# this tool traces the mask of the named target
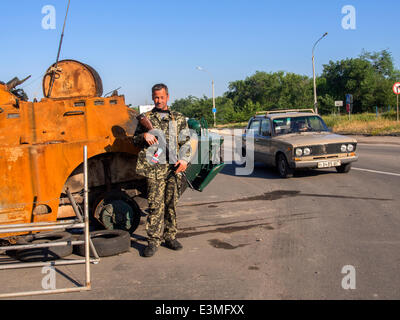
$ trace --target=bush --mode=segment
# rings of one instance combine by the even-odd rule
[[[391,110],[393,111],[382,113],[381,115],[384,119],[391,120],[397,120],[397,111]]]

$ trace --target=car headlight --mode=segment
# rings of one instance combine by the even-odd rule
[[[354,150],[354,146],[351,144],[350,143],[347,147],[347,150],[348,152],[352,152]]]
[[[346,151],[347,153],[347,146],[343,144],[342,146],[341,144],[341,152],[345,153]]]
[[[311,154],[311,149],[307,147],[303,149],[303,153],[306,157],[307,156]]]
[[[301,157],[303,154],[303,150],[301,148],[297,148],[295,152],[297,157]]]

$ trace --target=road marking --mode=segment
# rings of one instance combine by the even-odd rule
[[[373,170],[358,168],[351,168],[354,170],[369,172],[381,174],[387,175],[398,176],[400,177],[400,174],[396,173],[386,172]]]
[[[376,147],[391,147],[400,148],[400,146],[399,144],[383,143],[357,143],[357,146],[361,146]]]

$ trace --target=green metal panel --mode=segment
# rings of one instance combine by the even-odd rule
[[[205,188],[215,177],[223,168],[225,165],[226,164],[222,163],[218,165],[217,165],[211,169],[204,179],[203,180],[198,189],[198,191],[202,192]]]
[[[203,139],[199,139],[197,154],[196,153],[195,157],[198,163],[191,163],[186,172],[187,177],[192,184],[195,189],[199,191],[203,191],[205,187],[209,184],[222,169],[226,165],[222,162],[218,163],[213,163],[214,155],[211,153],[217,149],[212,149],[212,144],[217,141],[207,136],[207,140]],[[220,139],[217,143],[222,145],[224,139]],[[208,152],[201,152],[204,148],[208,148]],[[217,158],[221,155],[218,153]],[[220,152],[220,148],[216,150]]]
[[[221,156],[221,147],[223,143],[223,139],[221,136],[210,133],[207,129],[207,124],[201,123],[201,128],[196,120],[190,119],[188,122],[190,128],[196,130],[199,136],[197,152],[194,158],[197,161],[192,161],[186,172],[186,176],[196,190],[201,191],[209,184],[222,169],[226,164],[220,162]]]

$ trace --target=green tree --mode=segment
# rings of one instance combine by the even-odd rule
[[[335,100],[344,100],[346,94],[352,94],[354,101],[354,112],[373,112],[376,106],[384,107],[394,103],[394,98],[391,93],[391,88],[394,82],[399,76],[399,71],[394,68],[393,58],[387,50],[382,50],[384,51],[371,53],[365,51],[357,58],[346,59],[334,62],[330,61],[324,68],[322,76],[324,80],[319,83],[318,88],[318,94],[324,96],[328,95]],[[327,109],[328,106],[324,105],[328,100],[321,99],[320,102],[323,108]]]
[[[282,109],[304,107],[310,107],[312,103],[312,82],[308,77],[292,73],[286,73],[282,71],[273,73],[269,73],[257,71],[254,75],[248,77],[244,80],[234,81],[229,84],[229,90],[225,95],[235,103],[235,111],[240,112],[250,101],[259,105],[258,110]]]
[[[364,51],[356,58],[352,58],[336,61],[331,61],[325,65],[321,76],[317,78],[317,88],[319,108],[319,112],[323,114],[331,113],[334,107],[334,100],[344,100],[346,94],[352,94],[354,99],[354,112],[374,112],[375,106],[384,107],[396,104],[396,98],[392,91],[392,86],[395,81],[400,81],[400,71],[395,68],[391,53],[386,50],[378,52],[370,52]],[[271,73],[259,71],[243,80],[234,81],[229,83],[228,91],[221,97],[216,98],[217,115],[217,124],[246,121],[258,111],[264,111],[276,109],[313,108],[313,84],[312,79],[306,76],[282,71]],[[188,117],[200,119],[204,117],[209,124],[213,124],[212,99],[205,96],[201,98],[190,96],[183,99],[176,100],[171,107],[176,110],[181,112]]]

